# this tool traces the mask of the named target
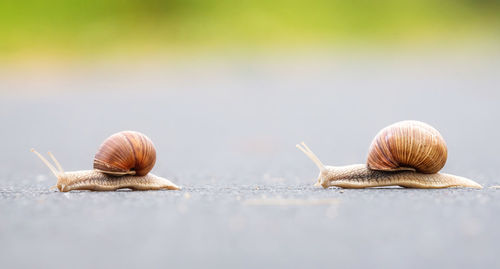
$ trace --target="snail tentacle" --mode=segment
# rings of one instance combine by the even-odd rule
[[[33,148],[30,150],[37,155],[42,161],[51,171],[58,179],[60,175],[60,174],[64,172],[61,165],[60,164],[56,159],[54,155],[50,152],[49,153],[49,154],[54,162],[55,162],[59,170],[58,170],[42,155]],[[53,186],[49,188],[49,190],[53,190],[59,187],[56,185]]]
[[[301,143],[296,145],[296,147],[309,157],[316,165],[320,170],[320,171],[324,171],[326,169],[325,166],[320,160],[317,156],[317,155],[313,153],[311,149],[304,143],[306,142],[301,142]]]
[[[37,155],[42,161],[50,170],[57,178],[60,172],[42,155],[33,148],[30,150]],[[60,170],[62,170],[61,168]]]
[[[58,169],[58,170],[60,173],[64,173],[64,170],[61,165],[52,153],[49,150],[48,154],[51,158],[55,164]]]

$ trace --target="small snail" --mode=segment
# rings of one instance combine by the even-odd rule
[[[398,186],[410,188],[436,188],[459,187],[482,188],[480,184],[466,178],[437,172],[446,164],[447,148],[443,138],[437,130],[425,123],[416,121],[402,121],[391,125],[381,130],[374,139],[370,147],[366,164],[358,164],[338,167],[332,166],[325,166],[319,159],[307,146],[304,142],[296,146],[303,152],[317,165],[320,170],[318,184],[326,188],[334,186],[344,188],[362,188],[392,186]]]
[[[181,188],[166,179],[149,173],[152,169],[156,160],[156,151],[152,142],[147,136],[138,132],[130,131],[122,131],[111,136],[103,142],[95,156],[94,161],[94,169],[70,172],[64,172],[61,165],[51,153],[48,153],[55,164],[55,167],[45,158],[39,153],[33,149],[31,149],[48,167],[57,178],[57,182],[56,187],[62,192],[74,190],[113,191],[118,189],[127,188],[135,190],[158,190],[162,189],[177,190]]]

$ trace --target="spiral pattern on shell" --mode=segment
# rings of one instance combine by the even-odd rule
[[[436,173],[445,165],[447,158],[447,149],[445,141],[439,132],[431,126],[425,123],[417,121],[402,121],[391,125],[381,130],[374,139],[370,147],[367,160],[367,164],[370,169],[386,171],[407,170],[413,170],[423,173]]]
[[[95,169],[107,174],[116,175],[132,175],[143,176],[149,173],[154,166],[156,159],[156,150],[151,140],[145,135],[141,133],[133,131],[123,131],[112,135],[103,142],[99,148],[95,156],[93,165]]]

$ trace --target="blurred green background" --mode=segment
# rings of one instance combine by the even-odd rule
[[[225,50],[233,48],[255,50],[281,49],[326,46],[350,46],[354,44],[365,46],[381,44],[409,45],[446,42],[450,44],[469,40],[496,39],[500,32],[500,0],[446,0],[442,1],[422,0],[417,1],[397,0],[370,1],[366,0],[311,0],[307,1],[289,0],[166,0],[27,0],[23,1],[1,1],[0,6],[0,58],[7,60],[32,59],[38,57],[68,58],[89,57],[117,54],[177,53],[210,50]]]

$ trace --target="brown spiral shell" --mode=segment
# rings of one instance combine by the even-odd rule
[[[370,169],[387,171],[406,170],[413,170],[423,173],[436,173],[445,165],[447,158],[447,147],[443,138],[439,132],[431,126],[425,123],[417,121],[402,121],[393,124],[381,130],[374,139],[370,147],[367,160],[367,164]]]
[[[156,150],[151,140],[145,135],[141,133],[133,131],[123,131],[112,135],[103,142],[99,148],[94,158],[94,169],[98,170],[104,173],[114,175],[132,175],[143,176],[149,173],[154,166],[156,159]]]

